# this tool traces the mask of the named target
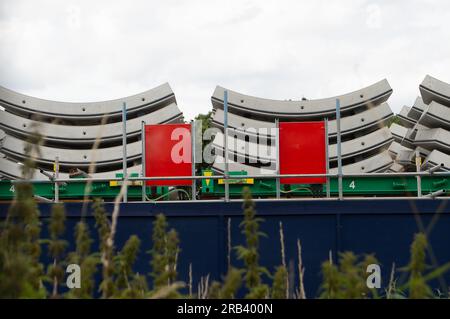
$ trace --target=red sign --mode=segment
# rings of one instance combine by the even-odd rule
[[[279,154],[280,174],[326,174],[326,160],[325,127],[324,122],[284,122],[279,124]],[[326,182],[326,177],[312,178],[281,178],[280,182],[284,184],[322,184]]]
[[[191,124],[162,124],[160,125],[145,125],[145,165],[146,177],[179,176],[191,176],[192,172],[192,161]],[[189,185],[193,184],[191,180],[154,180],[147,181],[147,185],[168,186]]]

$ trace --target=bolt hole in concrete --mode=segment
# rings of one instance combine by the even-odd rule
[[[82,109],[83,112],[87,110],[86,109],[84,106]]]
[[[361,122],[364,122],[366,120],[363,118],[361,118]]]
[[[301,108],[303,111],[304,107],[305,106],[300,106],[300,110]]]
[[[86,132],[84,130],[82,134],[85,135],[86,135]]]
[[[25,104],[27,102],[24,100],[22,100],[22,103]]]
[[[239,101],[242,103],[244,103],[244,100]]]
[[[363,98],[365,96],[362,94],[361,93],[360,98]]]
[[[361,170],[364,170],[366,168],[363,166],[362,165]]]
[[[26,124],[23,124],[23,127],[26,128]]]
[[[145,98],[140,99],[144,102],[145,100]]]
[[[364,146],[365,144],[365,142],[361,142],[361,145]]]
[[[83,155],[83,159],[87,160],[85,159],[87,159],[87,156],[85,155]]]

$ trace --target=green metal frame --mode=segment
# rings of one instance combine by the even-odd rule
[[[106,182],[92,182],[89,192],[86,188],[86,182],[82,181],[75,181],[59,185],[59,198],[63,200],[66,199],[84,199],[85,193],[91,198],[95,197],[104,198],[115,198],[119,193],[122,182],[104,181]],[[53,199],[55,192],[55,183],[35,183],[33,186],[34,190],[34,194],[49,199]],[[0,183],[0,200],[10,200],[14,198],[15,186],[10,180],[2,180]],[[133,199],[142,199],[142,182],[129,182],[128,191],[128,198]],[[156,198],[168,193],[168,186],[147,187],[146,188],[146,196],[149,198]],[[138,173],[132,173],[129,177],[138,177]],[[124,175],[120,174],[116,174],[116,178],[120,178]]]
[[[417,196],[417,179],[413,176],[406,177],[373,177],[343,178],[343,192],[345,196]],[[229,183],[230,197],[241,197],[243,186],[249,186],[254,197],[276,197],[276,179],[254,179],[230,178]],[[282,185],[281,195],[325,197],[325,185],[307,185],[297,184],[295,185]],[[108,199],[115,198],[120,190],[121,182],[106,181],[104,182],[93,182],[87,194],[89,198],[98,197]],[[75,181],[59,186],[59,196],[60,200],[79,199],[84,198],[86,190],[86,181]],[[421,178],[422,194],[425,195],[443,189],[450,189],[450,177],[436,176],[425,176]],[[203,179],[201,193],[203,198],[212,197],[223,197],[225,193],[225,186],[219,179]],[[54,199],[54,183],[37,183],[33,185],[35,195],[50,199]],[[11,181],[3,180],[0,184],[0,200],[10,200],[14,198],[15,187]],[[169,193],[168,186],[151,187],[147,186],[145,190],[147,198],[159,198],[163,200],[169,198],[162,195]],[[135,200],[142,200],[142,182],[129,182],[128,191],[128,198]],[[330,178],[330,192],[332,196],[338,194],[338,178]],[[244,171],[231,171],[229,176],[238,175],[249,175]],[[202,176],[213,175],[212,171],[204,170]],[[138,177],[138,174],[133,174],[129,177]],[[123,175],[117,174],[118,179]]]
[[[373,177],[343,178],[343,189],[344,195],[351,196],[373,196],[377,195],[392,196],[417,196],[417,179],[413,176],[407,177]],[[276,179],[254,179],[252,184],[247,183],[243,180],[237,180],[230,179],[229,186],[230,196],[236,197],[241,196],[243,186],[247,186],[251,189],[253,196],[276,196]],[[439,176],[426,176],[421,178],[422,193],[425,195],[443,189],[448,189],[450,185],[450,178]],[[207,180],[202,180],[202,195],[207,196],[224,196],[225,191],[225,187],[215,179],[210,179],[207,185]],[[281,194],[289,194],[297,196],[318,195],[316,190],[312,189],[310,185],[303,185],[282,185]],[[333,196],[338,194],[338,178],[330,178],[330,192]],[[326,192],[326,184],[317,186],[322,197]],[[235,175],[247,175],[247,172],[230,172],[230,176]]]

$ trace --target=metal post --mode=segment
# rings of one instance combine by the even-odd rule
[[[125,183],[125,187],[123,199],[123,202],[127,203],[127,187],[128,189],[127,180],[128,176],[127,175],[127,143],[126,122],[126,102],[123,103],[122,114],[122,124],[123,132],[122,136],[123,144],[123,183]]]
[[[336,114],[337,136],[337,150],[338,172],[338,188],[339,200],[343,200],[343,190],[342,183],[343,185],[342,176],[342,168],[341,147],[341,138],[340,117],[340,100],[336,98]]]
[[[230,200],[229,195],[229,183],[228,176],[229,172],[228,161],[229,163],[228,154],[228,92],[226,89],[224,92],[224,139],[225,171],[225,201],[227,202]]]
[[[141,173],[142,177],[145,177],[146,175],[145,160],[145,121],[142,121],[141,124],[141,142],[142,148],[141,167]],[[146,182],[144,181],[142,181],[142,201],[145,202],[146,200]]]
[[[192,144],[191,150],[192,172],[192,176],[196,176],[196,159],[195,155],[196,151],[195,144],[195,136],[196,130],[195,132],[196,124],[195,126],[196,121],[194,119],[191,123],[191,146]],[[194,178],[192,181],[192,200],[196,201],[196,181]]]
[[[54,202],[57,203],[59,202],[59,183],[57,182],[55,182],[54,189]],[[55,179],[57,180],[59,177],[59,158],[57,155],[55,158]]]
[[[419,151],[416,148],[415,154],[416,172],[420,172],[421,170],[421,159]],[[421,176],[417,176],[416,178],[417,184],[417,196],[418,198],[422,197],[421,182]]]
[[[328,128],[328,118],[325,118],[324,124],[325,126],[325,143],[326,163],[326,172],[328,175],[329,171],[329,147]],[[329,198],[330,198],[330,179],[328,176],[326,179],[326,197]]]
[[[280,173],[280,165],[279,161],[280,151],[279,144],[280,140],[279,135],[279,119],[277,118],[275,119],[276,129],[276,135],[275,139],[276,145],[276,174],[279,175]],[[276,198],[279,199],[280,199],[281,191],[281,186],[280,179],[278,176],[276,179]]]

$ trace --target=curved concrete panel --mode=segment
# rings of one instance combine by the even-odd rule
[[[438,128],[433,129],[423,130],[418,130],[415,136],[414,144],[420,146],[434,150],[435,149],[440,150],[446,153],[450,153],[450,132],[444,129]]]
[[[450,171],[450,156],[437,150],[433,150],[425,159],[425,160],[422,166],[424,169],[428,168],[435,167],[434,166],[443,164],[445,166],[440,170]]]
[[[447,106],[450,106],[450,84],[446,83],[431,76],[427,75],[422,82],[419,87],[424,103],[429,104],[434,101]]]
[[[398,163],[395,163],[395,162],[389,167],[388,172],[395,172],[393,173],[403,172],[405,171],[405,167],[402,165]]]
[[[99,123],[106,114],[109,121],[121,121],[123,102],[127,102],[127,115],[130,117],[136,116],[137,113],[148,113],[168,105],[172,103],[176,103],[175,96],[168,83],[166,83],[155,88],[142,93],[119,99],[100,102],[79,103],[51,101],[28,96],[0,87],[0,105],[10,112],[29,117],[33,116],[37,116],[41,119],[53,120],[57,119],[74,121],[79,124],[82,120],[84,123],[93,122]]]
[[[414,104],[414,106],[408,114],[411,114],[411,117],[414,116],[414,119],[419,121],[419,123],[430,128],[441,128],[450,129],[450,107],[445,106],[436,102],[432,101],[428,106],[419,102]]]
[[[22,175],[22,166],[16,162],[13,161],[6,158],[0,158],[0,177],[3,179],[21,179]],[[108,172],[96,173],[91,176],[95,178],[115,178],[117,173],[122,173],[123,171],[122,169]],[[49,180],[47,176],[43,174],[37,169],[35,169],[33,175],[33,179],[42,180]],[[128,174],[135,173],[141,173],[141,165],[136,165],[127,168]],[[60,178],[70,178],[69,174],[61,172],[59,175]],[[52,175],[54,172],[47,171],[48,174]]]
[[[2,130],[0,130],[0,148],[3,144],[3,141],[6,136],[5,132]],[[1,153],[0,155],[1,157]]]
[[[402,125],[408,128],[413,128],[416,123],[417,122],[409,117],[408,116],[408,115],[410,111],[412,109],[406,106],[403,106],[400,112],[400,113],[397,114],[397,116],[399,120]]]
[[[342,143],[342,159],[346,159],[362,155],[375,150],[381,151],[388,148],[393,139],[389,128],[385,127],[361,137],[346,141]],[[264,163],[275,162],[276,156],[276,150],[275,146],[262,146],[252,141],[244,141],[228,135],[228,148],[230,152],[234,154],[235,158],[239,158],[240,163],[249,161],[256,164],[260,160]],[[223,154],[224,146],[223,147],[224,135],[220,132],[216,134],[213,143],[213,147],[219,150],[220,154]],[[337,161],[337,145],[332,143],[329,147],[329,159],[331,163]]]
[[[418,151],[420,156],[420,157],[424,158],[429,155],[429,151],[421,147],[417,147],[414,149],[410,149],[406,148],[399,151],[396,157],[396,162],[402,165],[407,166],[413,166],[415,172],[415,165],[416,151]]]
[[[94,150],[88,149],[83,150],[54,148],[45,146],[40,147],[41,157],[36,159],[38,165],[52,165],[58,155],[60,163],[62,172],[63,171],[71,167],[75,167],[86,170],[93,159],[95,159],[96,167],[99,168],[117,167],[122,165],[122,146],[116,146]],[[9,157],[22,161],[25,159],[24,150],[27,142],[21,140],[11,136],[6,136],[0,151]],[[127,144],[127,161],[141,160],[142,150],[141,141]]]
[[[427,107],[427,104],[424,103],[421,97],[417,97],[413,105],[410,109],[407,115],[407,117],[411,119],[416,121],[419,120],[419,119],[423,112]]]
[[[5,111],[0,111],[0,128],[7,132],[8,134],[18,136],[23,139],[28,138],[33,132],[33,127],[37,127],[45,142],[51,144],[60,144],[65,148],[73,144],[86,146],[90,147],[95,141],[97,136],[101,136],[102,143],[122,143],[122,122],[110,123],[102,126],[98,125],[80,126],[61,125],[30,120]],[[127,121],[127,137],[132,138],[141,134],[141,122],[144,121],[148,124],[158,124],[178,122],[182,122],[183,116],[176,104],[173,103],[165,107],[137,118],[134,118]]]
[[[351,164],[342,166],[343,174],[369,173],[380,172],[384,172],[389,169],[389,168],[394,162],[389,154],[388,150],[377,154],[373,156],[358,162]],[[337,174],[338,170],[337,168],[331,168],[329,173]]]
[[[383,103],[357,114],[341,118],[341,136],[344,136],[358,132],[369,131],[386,125],[393,116],[390,106],[386,103]],[[243,136],[246,135],[253,135],[253,128],[257,133],[259,129],[267,129],[267,134],[262,135],[265,137],[275,138],[270,134],[271,130],[276,127],[275,122],[257,120],[249,118],[232,113],[228,113],[228,127],[235,129]],[[212,125],[223,130],[224,113],[222,109],[216,109],[212,121]],[[337,134],[336,121],[331,119],[328,123],[328,133],[331,138],[336,137]]]
[[[395,141],[390,144],[389,149],[388,149],[393,158],[394,160],[400,152],[407,151],[411,151],[413,150],[407,147],[406,147]]]
[[[423,149],[432,151],[435,150],[439,150],[446,153],[450,153],[450,132],[446,130],[441,128],[429,129],[423,128],[416,130],[408,129],[404,127],[397,124],[392,124],[390,128],[392,135],[396,141],[406,147],[411,149],[410,153],[413,153],[412,149],[415,149],[417,145]]]
[[[246,95],[234,91],[228,90],[228,103],[229,107],[233,112],[240,113],[244,115],[251,114],[251,116],[268,119],[272,119],[276,117],[281,118],[316,119],[326,117],[330,119],[335,118],[335,109],[336,99],[339,98],[341,103],[341,110],[342,114],[363,107],[369,108],[386,101],[393,92],[387,80],[383,80],[370,86],[354,92],[330,98],[313,100],[297,101],[286,101],[265,99]],[[214,108],[223,108],[223,97],[225,88],[217,86],[211,99]]]
[[[408,137],[410,129],[407,128],[402,126],[395,123],[394,123],[390,126],[390,130],[393,137],[395,141],[402,145],[412,149],[415,147],[414,144],[414,140]]]
[[[369,173],[378,172],[383,172],[389,169],[389,167],[394,163],[388,151],[383,152],[363,160],[356,163],[351,164],[342,166],[343,174]],[[262,167],[260,168],[247,165],[230,161],[229,164],[229,171],[246,171],[250,175],[266,175],[275,174],[275,170]],[[224,169],[224,158],[220,156],[216,156],[216,160],[213,165],[213,170],[218,173],[223,173]],[[337,174],[337,168],[330,169],[330,173]]]

